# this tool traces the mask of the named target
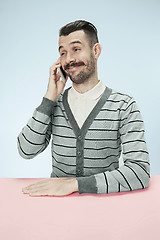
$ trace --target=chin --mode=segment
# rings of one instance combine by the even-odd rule
[[[70,75],[69,76],[72,82],[74,82],[76,84],[81,84],[85,82],[92,76],[94,72],[87,72],[81,71],[81,72],[77,74],[77,75],[73,77]]]
[[[80,84],[84,82],[85,80],[85,79],[81,74],[77,74],[77,75],[73,77],[74,76],[69,75],[70,78],[72,82],[76,84]]]
[[[84,79],[80,79],[70,78],[73,83],[77,84],[81,84],[85,82],[85,80]]]

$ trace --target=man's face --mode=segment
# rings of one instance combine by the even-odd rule
[[[83,30],[80,30],[73,32],[66,36],[61,36],[59,39],[59,45],[60,61],[62,65],[62,67],[66,72],[67,74],[74,83],[79,84],[83,83],[95,73],[95,61],[93,53],[89,45],[90,44],[88,39],[86,35]]]

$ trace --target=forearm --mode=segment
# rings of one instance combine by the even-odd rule
[[[108,171],[94,175],[93,175],[86,177],[79,177],[77,178],[79,190],[79,194],[84,193],[88,193],[105,194],[119,192],[131,191],[141,189],[147,188],[149,183],[150,176],[149,165],[147,162],[145,167],[143,164],[137,163],[139,164],[133,163],[129,163],[117,169],[110,172]]]
[[[93,175],[85,177],[77,177],[79,189],[79,193],[108,193],[129,191],[141,189],[148,187],[150,176],[150,170],[149,155],[147,149],[146,143],[144,137],[144,124],[140,113],[134,100],[132,98],[128,103],[127,102],[121,111],[121,118],[119,132],[123,150],[123,159],[124,165],[112,171],[107,171],[103,172]]]
[[[42,102],[38,108],[36,108],[34,112],[32,117],[31,117],[26,125],[22,130],[18,136],[18,142],[17,142],[20,155],[24,158],[29,159],[34,157],[45,149],[49,143],[51,135],[51,116],[53,108],[56,104],[45,98],[43,98]]]

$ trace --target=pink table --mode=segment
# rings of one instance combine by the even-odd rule
[[[52,239],[61,240],[98,240],[96,239],[105,240],[160,240],[160,176],[152,174],[149,186],[147,189],[124,193],[105,194],[80,194],[76,193],[63,197],[31,197],[21,192],[22,188],[28,185],[43,179],[20,179],[0,178],[0,184],[1,193],[0,202],[0,240],[48,240]]]

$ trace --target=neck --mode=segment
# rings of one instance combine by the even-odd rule
[[[83,83],[79,84],[73,83],[72,85],[76,91],[83,94],[84,93],[88,91],[94,87],[96,86],[99,81],[97,76],[93,76],[91,77],[93,78],[89,79]]]

